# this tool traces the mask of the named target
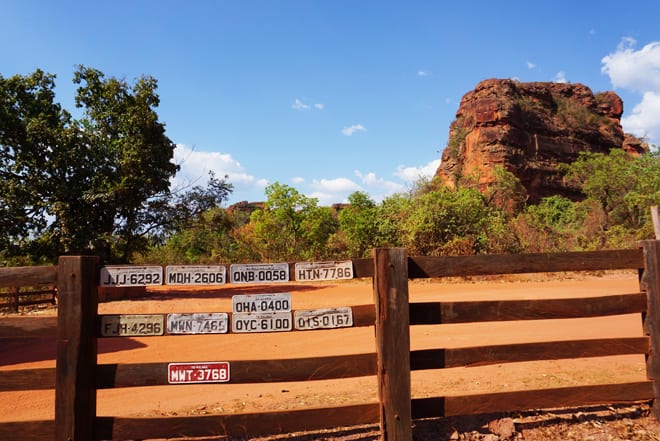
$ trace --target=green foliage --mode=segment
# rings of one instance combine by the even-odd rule
[[[169,193],[169,181],[178,169],[171,161],[175,145],[167,137],[154,109],[158,105],[157,84],[152,77],[142,77],[132,85],[114,78],[105,78],[100,71],[80,66],[74,74],[74,83],[78,85],[75,104],[83,110],[83,116],[76,121],[54,101],[54,77],[39,70],[27,77],[0,78],[0,224],[8,232],[0,245],[8,253],[23,253],[38,242],[40,249],[53,259],[60,254],[77,253],[94,253],[111,260],[126,261],[132,253],[147,246],[145,236],[152,226],[146,224],[149,200]]]
[[[605,214],[605,228],[615,225],[622,225],[627,228],[634,229],[642,228],[649,219],[649,207],[660,203],[660,158],[657,153],[652,153],[638,157],[634,157],[619,149],[613,149],[610,154],[592,153],[583,153],[577,161],[567,167],[566,179],[576,184],[580,187],[587,198],[598,203]]]
[[[330,236],[336,231],[335,221],[330,210],[326,208],[318,207],[316,199],[306,197],[293,188],[279,183],[273,183],[266,188],[267,201],[263,210],[257,210],[251,215],[250,222],[253,226],[254,242],[262,260],[266,261],[277,260],[294,260],[298,258],[324,258]]]
[[[608,118],[593,112],[579,103],[564,97],[559,96],[554,99],[557,106],[556,111],[557,116],[566,126],[583,128],[589,130],[598,130],[601,125],[609,125],[612,123]]]
[[[379,244],[378,211],[376,203],[365,192],[353,192],[348,198],[350,206],[340,211],[338,217],[339,227],[345,236],[348,250],[351,257],[361,258],[366,257],[368,252]]]
[[[526,190],[517,177],[512,173],[504,169],[501,165],[497,165],[494,170],[494,183],[486,190],[485,195],[489,205],[505,211],[507,214],[514,215],[523,209],[527,198],[527,194]]]
[[[475,190],[464,188],[453,190],[443,188],[438,191],[432,192],[415,199],[409,216],[403,221],[404,243],[412,254],[426,255],[469,254],[479,253],[485,251],[487,246],[487,240],[485,229],[489,210],[482,194]]]

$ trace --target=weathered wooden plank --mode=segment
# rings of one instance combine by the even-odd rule
[[[53,316],[51,317],[30,317],[27,319],[24,317],[19,317],[5,316],[0,321],[0,338],[14,338],[50,337],[54,337],[56,333],[57,321],[57,317]],[[29,322],[29,326],[25,324]]]
[[[429,257],[421,256],[411,257],[409,264],[409,278],[418,278],[510,274],[544,272],[583,271],[623,269],[637,269],[643,267],[643,258],[641,250],[632,249],[630,250],[617,250],[578,252],[554,253],[505,254],[497,255],[451,256]]]
[[[643,248],[645,264],[645,269],[642,276],[641,284],[643,289],[646,289],[648,305],[648,310],[644,318],[643,324],[645,333],[650,337],[651,343],[651,350],[647,360],[647,378],[653,381],[654,385],[655,397],[653,408],[653,412],[655,417],[660,421],[660,241],[655,240],[651,241],[642,241],[641,245]]]
[[[614,338],[534,343],[511,344],[462,348],[416,350],[411,352],[411,370],[438,369],[465,366],[479,366],[484,365],[527,361],[598,357],[635,354],[647,354],[649,350],[649,337],[637,337],[635,338]]]
[[[0,440],[13,441],[41,441],[50,440],[53,438],[54,428],[54,421],[41,420],[37,421],[5,422],[0,422]]]
[[[96,397],[95,380],[97,349],[95,330],[98,300],[97,296],[98,274],[98,258],[90,256],[65,256],[59,258],[58,271],[59,304],[58,311],[55,408],[55,441],[82,441],[94,439],[94,419],[96,415]]]
[[[57,284],[57,266],[31,266],[29,267],[4,267],[0,268],[0,287],[28,286],[39,285]]]
[[[410,358],[410,343],[408,279],[408,259],[406,249],[374,249],[374,301],[376,313],[375,335],[378,360],[378,386],[380,406],[380,418],[381,436],[384,441],[396,440],[403,441],[412,440],[411,397]]]
[[[646,312],[646,295],[641,293],[595,297],[556,299],[481,301],[445,302],[423,302],[410,304],[410,325],[495,321],[582,318]]]
[[[520,391],[473,395],[413,399],[412,403],[413,415],[414,419],[440,417],[538,409],[542,409],[624,403],[648,400],[653,399],[653,384],[649,381],[629,383],[568,387],[549,389]]]
[[[55,368],[35,368],[27,370],[13,370],[0,372],[0,391],[16,391],[39,390],[50,390],[55,388]]]
[[[660,218],[658,206],[653,206],[650,208],[651,214],[652,222],[654,229],[655,234],[655,238],[656,240],[660,240]]]
[[[351,306],[353,314],[353,321],[354,327],[374,326],[376,318],[375,305],[354,305],[356,306]]]
[[[363,259],[353,259],[354,278],[366,278],[373,277],[374,273],[374,259],[365,258]]]
[[[137,439],[170,438],[174,435],[184,437],[220,436],[224,435],[242,439],[254,436],[279,434],[372,424],[378,423],[379,407],[377,403],[369,403],[347,406],[274,412],[247,414],[190,416],[186,417],[134,418],[101,417],[97,419],[97,439]]]
[[[374,305],[356,305],[351,307],[353,314],[353,327],[357,327],[374,326],[375,320],[375,310]],[[104,336],[101,327],[102,318],[107,314],[99,314],[98,316],[96,328],[96,336],[100,338],[110,337],[117,338],[112,336]],[[139,315],[160,316],[163,318],[163,323],[167,323],[167,314],[141,314]],[[232,313],[227,311],[229,323],[232,323]],[[3,326],[0,322],[0,337],[3,337]],[[308,332],[306,331],[301,331],[294,329],[289,332]],[[166,329],[162,335],[170,335]],[[145,335],[140,338],[149,337],[151,335]],[[330,328],[327,332],[333,331]]]
[[[310,358],[271,360],[230,361],[230,375],[232,384],[283,382],[336,379],[376,375],[376,354],[364,354],[333,356]],[[116,387],[135,387],[168,384],[167,362],[160,363],[126,364],[108,364],[98,365],[97,388],[102,389]]]

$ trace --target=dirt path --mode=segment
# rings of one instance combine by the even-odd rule
[[[129,416],[248,412],[367,402],[376,400],[376,383],[372,376],[358,379],[273,384],[172,386],[103,390],[98,392],[98,415]],[[222,335],[108,339],[99,340],[99,363],[115,363],[212,361],[309,357],[374,351],[373,328],[354,328],[341,330],[249,335],[233,334]],[[640,355],[459,368],[413,372],[413,393],[415,397],[478,393],[611,382],[646,380],[644,357]],[[346,306],[372,303],[371,281],[356,281],[347,283],[309,285],[292,283],[284,285],[240,287],[229,285],[218,288],[182,289],[169,293],[162,288],[149,290],[149,299],[102,303],[100,313],[133,313],[218,312],[231,310],[231,296],[240,293],[291,292],[294,309],[330,306]],[[412,348],[459,347],[490,344],[609,337],[637,337],[643,332],[639,314],[606,318],[535,322],[511,322],[413,327],[411,337]],[[452,300],[557,298],[638,292],[637,276],[633,273],[617,273],[599,277],[593,276],[567,280],[516,280],[467,283],[449,283],[415,282],[410,285],[411,301]],[[54,339],[43,338],[34,340],[14,339],[0,340],[0,371],[48,367],[55,367]],[[54,418],[54,391],[0,392],[0,421],[26,421]],[[20,317],[22,326],[28,328],[43,315]]]

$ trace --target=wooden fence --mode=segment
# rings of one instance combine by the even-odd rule
[[[61,257],[57,267],[0,269],[0,286],[14,286],[20,281],[56,283],[59,291],[56,368],[25,371],[3,371],[0,377],[0,391],[55,388],[55,421],[0,423],[0,439],[43,439],[70,440],[163,438],[177,436],[208,436],[225,434],[237,437],[367,424],[379,422],[384,440],[410,440],[413,419],[517,410],[614,403],[654,399],[660,394],[660,255],[660,241],[645,241],[635,250],[547,254],[441,257],[408,257],[404,249],[375,249],[373,258],[353,261],[355,277],[374,277],[374,305],[352,306],[355,326],[375,326],[376,353],[286,360],[231,361],[231,383],[247,383],[335,379],[363,376],[377,376],[379,396],[377,403],[256,414],[204,415],[152,418],[96,417],[96,390],[105,388],[161,385],[168,384],[167,363],[119,364],[96,365],[97,341],[100,336],[98,310],[98,260],[94,257]],[[626,354],[646,354],[648,381],[462,396],[443,396],[415,399],[411,397],[411,370],[438,369],[476,364],[495,364],[524,361],[607,356]],[[415,278],[597,270],[638,269],[640,273],[640,292],[597,297],[541,300],[504,300],[408,303],[408,279]],[[410,350],[410,326],[489,321],[555,319],[616,315],[638,313],[644,324],[644,334],[634,338],[617,338],[472,347],[467,348]],[[654,400],[653,412],[660,419],[660,402]]]
[[[0,311],[8,311],[18,313],[22,308],[46,304],[51,305],[56,305],[57,293],[54,286],[34,287],[28,287],[24,289],[14,286],[16,287],[8,287],[5,292],[0,291]]]

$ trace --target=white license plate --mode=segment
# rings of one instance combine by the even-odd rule
[[[336,262],[313,262],[295,263],[295,277],[297,281],[312,281],[335,280],[353,279],[353,270],[351,261],[338,261]]]
[[[232,316],[232,329],[234,333],[251,333],[292,331],[292,314],[289,312],[278,312],[267,314],[252,314],[234,313]]]
[[[309,310],[299,310],[295,311],[294,316],[295,329],[300,330],[325,329],[329,329],[347,327],[353,326],[353,320],[352,309],[349,307],[332,308]]]
[[[158,336],[164,334],[163,315],[103,315],[101,318],[101,335],[107,337],[142,336]]]
[[[289,267],[288,263],[274,263],[270,264],[234,264],[230,265],[231,283],[262,283],[285,282],[289,281]]]
[[[271,294],[237,295],[232,297],[232,312],[237,313],[260,313],[283,312],[291,312],[291,293],[273,293]]]
[[[228,332],[228,313],[191,313],[189,314],[168,314],[167,319],[167,332],[170,334],[219,334]]]
[[[221,383],[230,381],[230,367],[228,362],[198,362],[194,363],[168,363],[168,380],[169,384],[184,384],[207,383]]]
[[[162,285],[163,281],[161,266],[103,266],[100,271],[100,286],[141,286]]]
[[[223,265],[205,266],[199,266],[187,265],[183,266],[167,265],[166,270],[165,283],[169,285],[209,285],[222,284],[226,283],[226,269]]]

